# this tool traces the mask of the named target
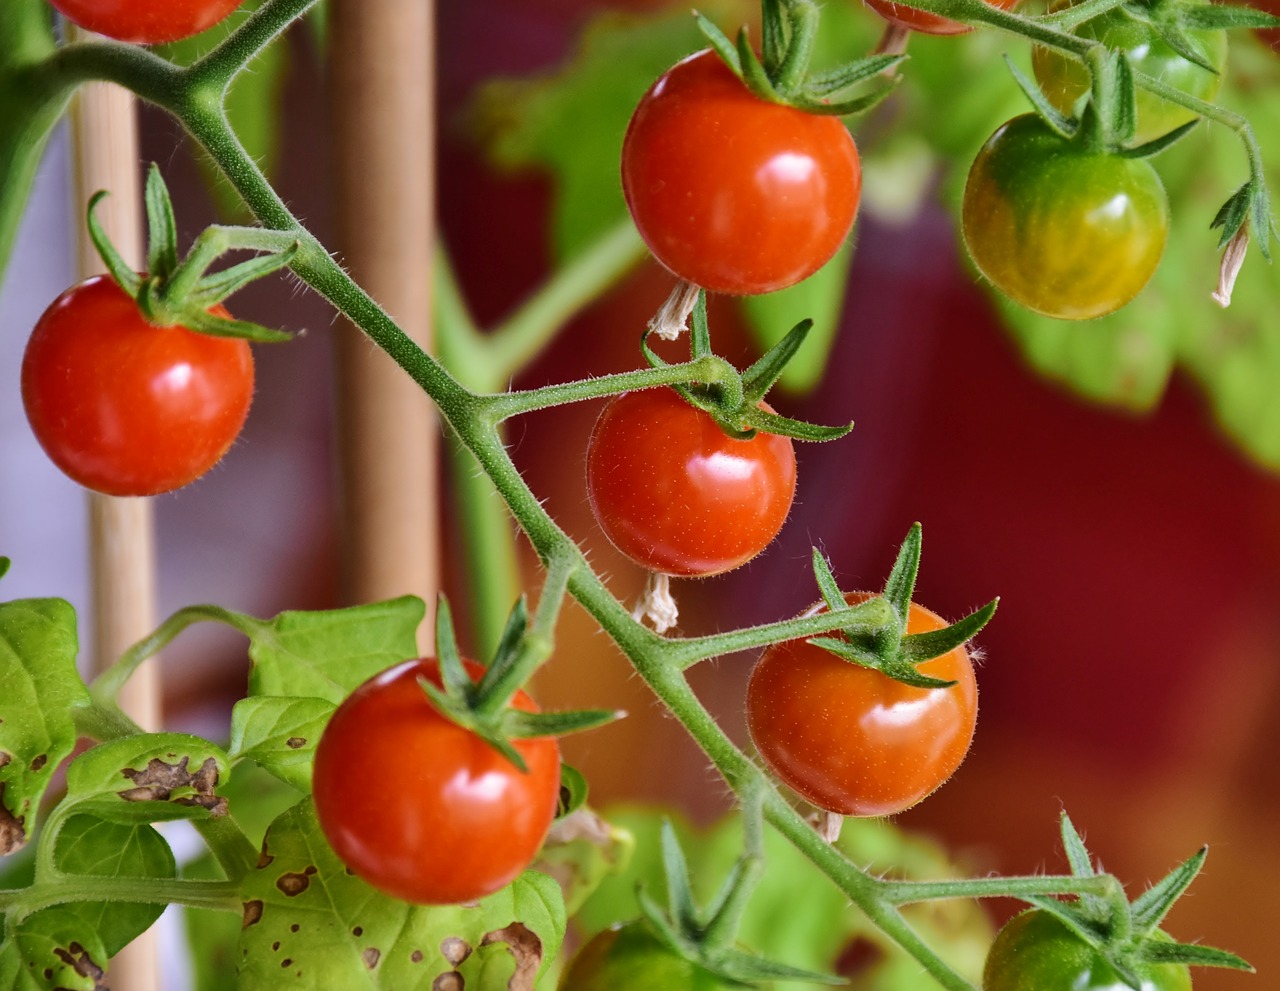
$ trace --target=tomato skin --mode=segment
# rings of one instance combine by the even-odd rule
[[[22,398],[33,432],[50,459],[67,475],[89,489],[116,496],[154,495],[184,486],[211,469],[235,441],[246,419],[253,394],[253,358],[246,340],[207,336],[181,327],[157,327],[146,321],[131,298],[110,277],[98,276],[74,285],[55,300],[39,319],[25,350],[21,374]],[[227,316],[220,305],[210,312]]]
[[[624,194],[636,226],[655,257],[678,277],[711,291],[739,295],[764,293],[790,286],[812,274],[834,255],[851,230],[859,203],[861,180],[860,161],[851,135],[839,120],[760,100],[709,49],[686,58],[657,80],[640,102],[630,121],[623,144],[621,176]]]
[[[864,0],[864,4],[885,19],[917,32],[941,36],[964,34],[974,29],[970,26],[932,13],[893,3],[892,0]],[[1020,0],[988,0],[992,6],[1006,10],[1012,10]]]
[[[983,975],[982,991],[1133,991],[1099,953],[1054,916],[1042,910],[1030,909],[1014,917],[999,932],[988,954]],[[1188,967],[1176,964],[1137,965],[1136,970],[1141,980],[1141,991],[1191,991],[1192,985]]]
[[[734,569],[759,554],[782,528],[794,497],[796,468],[793,442],[789,438],[760,432],[748,441],[728,437],[710,415],[691,406],[672,389],[663,388],[624,393],[609,402],[596,421],[587,448],[587,487],[592,510],[603,531],[619,550],[648,570],[679,576],[708,576]]]
[[[197,34],[215,25],[240,6],[243,0],[50,0],[50,4],[70,20],[84,28],[120,41],[148,45],[177,41]]]
[[[726,991],[743,985],[722,979],[680,956],[662,944],[643,921],[637,920],[602,930],[580,949],[561,979],[558,991],[650,991],[654,989],[679,989],[683,991]]]
[[[536,856],[553,819],[559,795],[560,748],[553,737],[514,740],[530,771],[526,775],[483,740],[442,716],[422,689],[419,678],[441,686],[438,661],[428,658],[403,662],[363,683],[336,709],[317,746],[313,774],[313,797],[320,824],[334,851],[355,874],[389,895],[419,904],[448,904],[473,901],[499,890],[516,878]],[[518,691],[510,703],[515,710],[539,711],[526,692]],[[470,677],[477,682],[484,670],[472,661],[465,662]]]
[[[982,146],[971,168],[963,196],[962,229],[969,253],[980,272],[1006,295],[1030,309],[1052,317],[1083,320],[1111,313],[1132,300],[1147,283],[1160,261],[1169,226],[1168,201],[1159,177],[1148,162],[1088,150],[1083,143],[1062,138],[1037,116],[1030,113],[1007,122]]]
[[[1184,32],[1189,42],[1219,73],[1215,75],[1183,57],[1162,40],[1152,27],[1118,8],[1079,25],[1074,32],[1081,37],[1098,41],[1114,50],[1126,52],[1132,68],[1205,101],[1212,101],[1220,87],[1227,58],[1228,43],[1225,31],[1188,29]],[[1070,55],[1037,45],[1033,50],[1033,69],[1037,81],[1052,104],[1064,114],[1071,114],[1075,103],[1090,87],[1089,75],[1083,63]],[[1137,124],[1133,142],[1144,144],[1198,117],[1193,112],[1139,87],[1136,91]],[[1070,3],[1057,0],[1048,9],[1053,12],[1069,7]]]
[[[814,806],[846,816],[884,816],[898,813],[921,801],[947,780],[966,756],[975,728],[977,712],[977,686],[971,659],[963,646],[918,666],[923,674],[958,682],[950,688],[924,689],[906,685],[876,671],[847,662],[801,639],[769,646],[755,667],[748,682],[746,706],[748,728],[760,756],[779,779]],[[947,623],[925,607],[911,603],[906,632],[919,633],[943,628]],[[871,594],[858,591],[845,596],[850,605],[866,600]]]

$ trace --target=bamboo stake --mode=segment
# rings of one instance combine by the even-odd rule
[[[433,63],[434,3],[429,0],[333,0],[330,12],[331,68],[339,248],[350,271],[420,345],[430,346],[430,255],[434,224]],[[345,594],[361,603],[413,592],[428,602],[427,630],[439,582],[438,423],[429,401],[402,372],[349,325],[337,340],[340,449],[343,472]]]
[[[115,85],[95,83],[83,86],[71,106],[78,272],[81,279],[105,271],[80,216],[93,192],[107,188],[112,194],[101,203],[96,213],[112,240],[126,258],[138,266],[143,256],[142,209],[136,110],[133,94]],[[120,499],[90,493],[88,499],[93,636],[92,663],[96,671],[116,659],[126,648],[152,630],[155,624],[155,576],[152,510],[150,499]],[[134,941],[110,962],[112,985],[132,991],[158,991],[160,984],[155,934],[153,929]],[[144,728],[157,729],[161,721],[161,698],[158,668],[150,661],[134,675],[119,698],[123,709]]]

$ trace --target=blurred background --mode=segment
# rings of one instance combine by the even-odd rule
[[[1164,269],[1140,301],[1111,319],[1068,327],[1012,313],[989,297],[964,258],[950,208],[972,153],[1001,120],[1025,108],[999,57],[1007,42],[988,38],[912,40],[920,82],[853,127],[867,165],[867,192],[830,330],[826,370],[773,402],[783,413],[820,422],[857,421],[849,439],[800,448],[798,502],[779,540],[759,559],[729,576],[676,584],[685,634],[792,616],[816,598],[808,563],[811,546],[823,548],[844,588],[878,588],[910,523],[921,520],[926,538],[917,599],[953,618],[998,595],[1001,610],[983,635],[979,731],[969,759],[946,787],[895,822],[939,838],[975,871],[1061,871],[1055,820],[1065,807],[1105,865],[1136,892],[1207,842],[1208,867],[1166,925],[1178,938],[1227,947],[1256,963],[1263,977],[1199,971],[1197,989],[1266,987],[1280,960],[1271,922],[1280,912],[1280,850],[1276,845],[1280,685],[1280,354],[1275,274],[1252,252],[1232,311],[1223,314],[1207,297],[1216,277],[1207,220],[1242,178],[1239,148],[1198,131],[1158,162],[1175,199],[1175,227]],[[439,230],[477,320],[491,324],[528,295],[575,246],[564,203],[590,184],[560,160],[615,159],[626,112],[605,127],[572,98],[553,105],[588,28],[600,52],[623,36],[657,65],[617,83],[619,105],[633,104],[657,70],[697,44],[684,9],[573,0],[473,0],[439,5]],[[222,465],[195,486],[157,500],[162,614],[203,600],[257,614],[341,604],[333,434],[332,314],[318,297],[270,280],[235,298],[235,314],[306,333],[288,346],[257,348],[259,386],[246,432]],[[41,309],[72,280],[71,233],[81,211],[67,202],[67,142],[59,135],[46,157],[0,297],[0,552],[14,559],[4,596],[55,595],[86,604],[83,494],[45,461],[26,428],[16,387],[21,348]],[[555,659],[536,686],[543,704],[623,707],[630,718],[566,743],[566,754],[591,780],[595,804],[633,798],[674,804],[706,823],[726,808],[725,790],[580,609],[565,614]],[[293,31],[278,62],[260,70],[252,101],[279,123],[262,155],[288,203],[323,241],[332,233],[326,77],[313,35]],[[534,415],[512,425],[511,447],[535,490],[627,600],[642,578],[596,531],[586,503],[581,455],[598,406],[587,404]],[[638,334],[673,282],[658,266],[644,262],[568,327],[517,382],[527,386],[638,366]],[[234,634],[195,628],[165,651],[166,722],[218,738],[244,685],[245,646]],[[143,110],[143,160],[159,162],[174,194],[184,240],[220,215],[202,168],[165,115]],[[741,701],[752,658],[738,655],[701,666],[693,682],[734,738],[746,742]],[[1258,38],[1238,36],[1223,103],[1254,115],[1253,84],[1276,77],[1277,58]],[[732,300],[713,301],[712,334],[717,350],[742,363],[759,352],[750,317]],[[850,47],[874,44],[880,23],[857,3],[827,5]],[[537,123],[561,113],[563,126],[603,149],[582,153]],[[459,546],[446,546],[447,585],[460,597]],[[1256,125],[1267,154],[1275,142],[1266,109]],[[604,189],[602,211],[621,203],[617,188]],[[992,904],[997,921],[1014,906]]]

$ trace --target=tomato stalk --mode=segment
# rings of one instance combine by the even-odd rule
[[[0,891],[0,910],[9,926],[15,926],[27,917],[46,908],[71,903],[96,903],[111,902],[160,905],[173,904],[191,908],[238,912],[243,909],[238,880],[204,880],[181,878],[133,878],[59,873],[55,876],[41,880],[26,888]]]

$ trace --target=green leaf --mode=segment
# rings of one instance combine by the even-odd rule
[[[303,697],[260,696],[239,700],[232,709],[231,737],[228,753],[233,763],[246,759],[253,761],[284,782],[304,792],[310,791],[312,760],[321,734],[335,708],[329,700]]]
[[[421,599],[408,596],[385,602],[329,611],[305,612],[285,612],[250,629],[250,655],[254,665],[249,677],[249,694],[261,696],[298,696],[324,699],[336,705],[365,680],[398,663],[418,656],[417,629],[426,611]]]
[[[165,839],[151,825],[114,823],[86,815],[75,815],[68,819],[58,834],[55,853],[55,863],[65,873],[105,877],[152,878],[173,878],[176,874],[175,856]],[[108,954],[114,955],[154,923],[164,911],[164,905],[114,902],[77,902],[44,911],[73,912],[101,939]]]
[[[228,772],[229,761],[225,752],[205,739],[181,733],[142,733],[101,743],[76,757],[67,768],[65,804],[69,810],[88,812],[114,823],[149,823],[175,819],[225,815],[228,802],[216,789]]]
[[[40,801],[60,763],[72,752],[77,737],[72,708],[89,704],[88,691],[76,668],[77,641],[75,612],[69,603],[60,599],[24,599],[0,604],[0,857],[20,849],[34,830]]]
[[[552,879],[529,870],[506,888],[470,906],[416,906],[381,894],[347,871],[323,838],[309,799],[288,810],[273,823],[264,846],[263,865],[244,880],[245,924],[240,937],[238,991],[277,991],[283,979],[299,991],[330,991],[334,988],[430,988],[452,972],[458,973],[457,986],[480,991],[504,990],[518,969],[530,976],[557,954],[566,928],[561,892]]]

